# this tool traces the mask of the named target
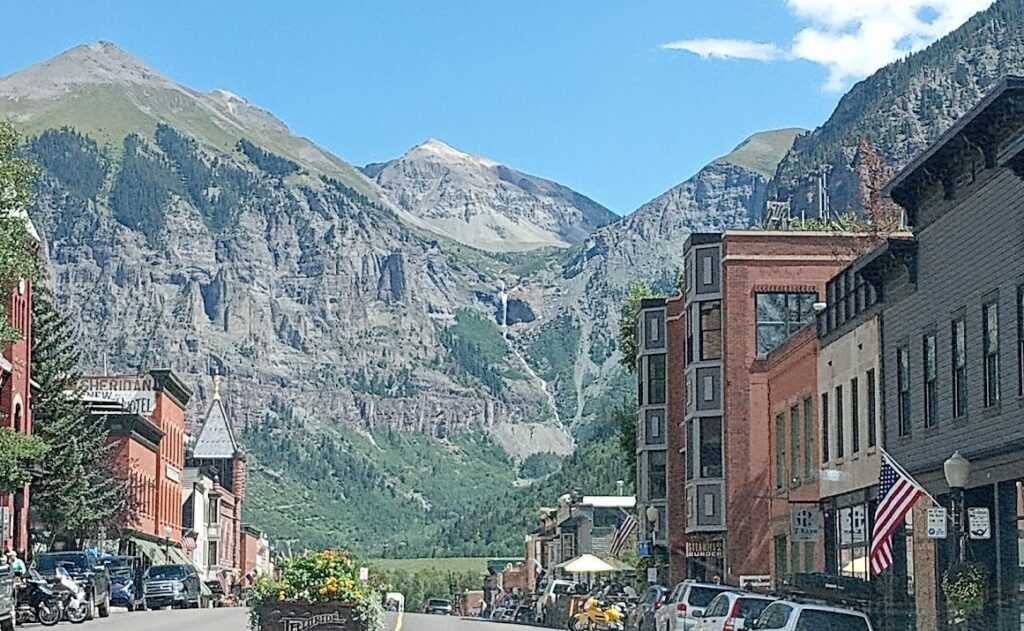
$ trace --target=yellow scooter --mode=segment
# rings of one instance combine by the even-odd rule
[[[582,608],[570,621],[569,627],[570,631],[624,631],[624,612],[620,605],[602,604],[595,596],[590,596],[585,602]]]

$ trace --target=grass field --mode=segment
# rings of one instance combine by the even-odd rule
[[[368,563],[386,570],[395,569],[402,569],[413,572],[424,569],[438,569],[445,572],[451,571],[456,573],[465,572],[477,572],[482,573],[486,572],[488,557],[457,557],[453,558],[385,559],[374,559]]]

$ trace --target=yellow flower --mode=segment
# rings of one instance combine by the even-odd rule
[[[284,591],[280,591],[278,594],[278,599],[279,601],[283,601],[285,598],[285,593]]]

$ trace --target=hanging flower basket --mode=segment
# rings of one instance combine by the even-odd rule
[[[970,562],[957,562],[944,573],[942,581],[942,589],[948,604],[950,618],[953,623],[957,623],[976,618],[983,612],[987,596],[986,585],[986,569],[979,564]]]
[[[383,627],[383,606],[380,592],[359,580],[359,568],[346,552],[329,550],[286,559],[282,564],[280,579],[262,577],[257,581],[250,603],[250,630],[255,631],[380,631]]]

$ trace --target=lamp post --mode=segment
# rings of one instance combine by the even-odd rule
[[[169,562],[169,550],[170,538],[173,532],[171,526],[165,526],[163,531],[165,542],[164,552]]]
[[[971,463],[957,451],[944,463],[944,472],[946,480],[951,492],[951,512],[953,519],[953,526],[956,549],[954,561],[965,561],[965,554],[964,535],[965,531],[964,524],[964,491],[968,484],[970,477]]]
[[[652,567],[657,567],[656,550],[656,544],[655,546],[659,516],[658,508],[650,504],[645,511],[646,519],[650,527],[650,547],[649,551]]]

